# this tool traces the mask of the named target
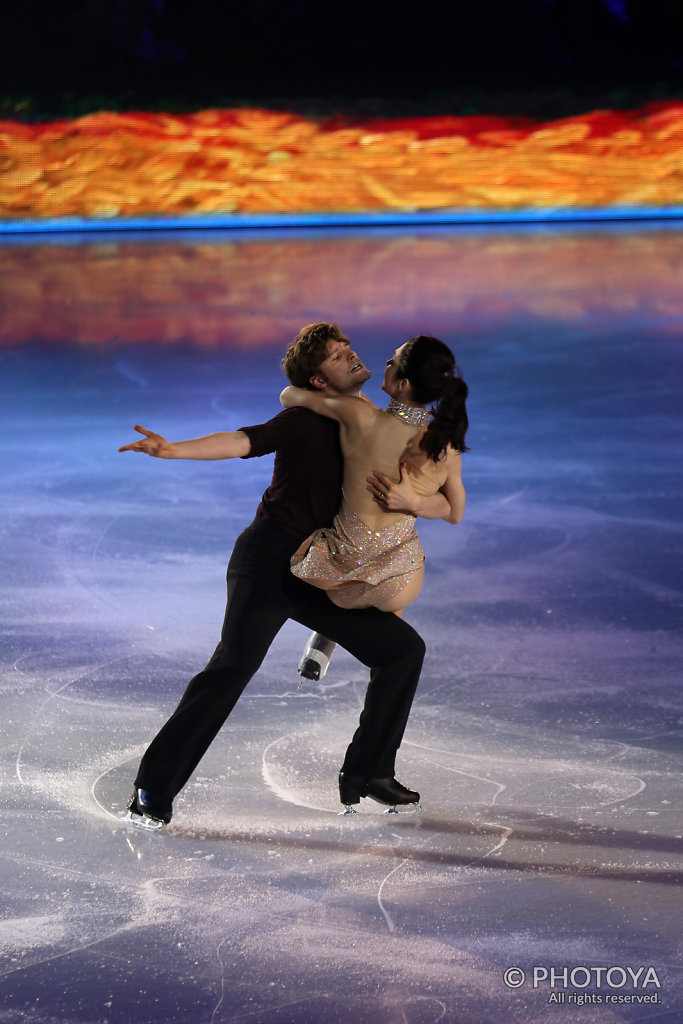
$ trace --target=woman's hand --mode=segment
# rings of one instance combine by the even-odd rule
[[[119,448],[118,452],[131,451],[135,451],[144,453],[150,456],[169,459],[174,457],[172,444],[167,441],[163,436],[153,432],[139,425],[135,425],[134,428],[137,432],[144,435],[143,439],[137,441]]]
[[[404,462],[400,464],[400,481],[397,483],[383,473],[376,471],[366,478],[368,485],[367,489],[383,511],[400,512],[408,512],[418,516],[418,504],[420,499],[413,487]]]

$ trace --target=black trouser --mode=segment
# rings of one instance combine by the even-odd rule
[[[293,577],[288,562],[297,542],[273,524],[257,518],[236,540],[227,573],[228,598],[221,640],[206,668],[191,679],[174,713],[153,740],[142,759],[134,785],[152,792],[157,800],[170,803],[182,789],[263,660],[277,632],[289,617],[335,641],[372,670],[359,726],[346,752],[343,770],[367,777],[393,777],[395,756],[403,736],[424,657],[424,642],[413,628],[393,614],[372,608],[358,610],[338,609],[323,592]]]

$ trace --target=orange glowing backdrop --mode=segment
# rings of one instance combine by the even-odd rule
[[[319,122],[293,114],[256,109],[206,110],[181,116],[152,113],[98,113],[71,120],[34,124],[0,121],[0,223],[7,226],[69,218],[108,220],[189,216],[303,215],[416,212],[634,208],[683,208],[683,102],[666,102],[627,112],[598,111],[547,123],[500,117],[433,117],[362,121],[338,118]]]

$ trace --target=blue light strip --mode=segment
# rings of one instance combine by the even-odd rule
[[[0,221],[0,234],[17,234],[63,232],[201,229],[219,229],[316,227],[406,225],[437,225],[612,221],[683,220],[683,206],[664,207],[545,208],[530,208],[500,211],[484,210],[392,211],[345,213],[219,214],[211,215],[153,216],[126,218],[94,218],[70,217],[38,220]]]

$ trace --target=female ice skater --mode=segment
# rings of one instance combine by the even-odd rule
[[[414,525],[421,497],[442,491],[451,505],[450,522],[459,523],[465,507],[465,493],[461,477],[461,453],[467,449],[465,437],[468,426],[466,403],[468,389],[459,372],[452,352],[440,339],[421,335],[399,347],[388,362],[382,387],[391,399],[385,411],[363,397],[329,396],[289,386],[280,396],[284,407],[301,406],[338,421],[344,464],[343,502],[331,528],[317,530],[300,547],[291,560],[293,574],[326,591],[331,601],[343,608],[373,607],[399,613],[418,596],[424,578],[424,554]],[[313,636],[298,669],[303,676],[321,678],[329,662],[330,646],[323,638]],[[401,481],[401,508],[414,507],[414,513],[394,512],[389,504],[399,466]]]

